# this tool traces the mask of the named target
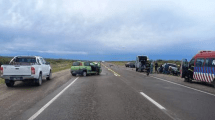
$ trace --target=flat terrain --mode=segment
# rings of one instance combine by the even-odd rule
[[[204,119],[211,120],[215,118],[215,114],[210,113],[215,110],[215,89],[210,85],[197,82],[189,83],[185,82],[179,77],[158,74],[154,74],[147,76],[143,73],[136,72],[134,69],[107,63],[104,63],[102,74],[98,76],[94,75],[85,77],[79,76],[74,77],[70,75],[69,70],[66,70],[59,72],[53,74],[53,79],[50,81],[43,80],[44,84],[39,87],[34,86],[29,83],[17,83],[14,88],[8,88],[4,85],[0,85],[0,119],[17,119],[24,120],[22,119],[51,120],[68,120],[72,119],[77,120],[81,119],[94,120],[103,120],[107,119],[116,120],[130,120],[155,119],[155,120],[159,119],[164,120],[173,119],[200,120]]]

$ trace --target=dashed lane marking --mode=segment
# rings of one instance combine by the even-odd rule
[[[165,108],[154,100],[145,94],[146,93],[141,92],[139,93],[143,96],[155,105],[159,108],[163,110],[165,110]]]
[[[116,76],[120,76],[118,73],[109,68],[103,64],[102,65],[110,71]]]

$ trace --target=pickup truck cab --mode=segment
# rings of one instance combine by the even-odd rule
[[[15,82],[18,81],[22,81],[31,80],[36,83],[36,85],[40,86],[42,83],[42,79],[44,76],[48,80],[52,79],[51,78],[52,73],[51,72],[51,67],[49,63],[45,61],[42,57],[38,56],[16,56],[10,61],[9,65],[2,65],[0,68],[0,77],[6,80],[5,81],[5,82],[8,87],[13,87]]]
[[[88,62],[90,61],[85,62],[77,61],[78,62],[73,62],[73,65],[71,67],[71,73],[74,77],[75,76],[78,74],[85,76],[91,74],[96,74],[98,75],[102,72],[101,65],[99,62]]]

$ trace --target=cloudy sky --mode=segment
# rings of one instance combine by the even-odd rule
[[[29,55],[39,55],[48,58],[84,59],[93,60],[134,60],[136,55],[147,55],[152,59],[175,59],[190,58],[200,50],[215,50],[215,0],[156,0],[72,0],[0,0],[0,56]]]

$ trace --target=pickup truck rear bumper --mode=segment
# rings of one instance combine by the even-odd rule
[[[8,75],[4,75],[0,77],[6,80],[19,81],[27,80],[30,79],[28,80],[32,79],[36,79],[35,76],[28,75],[30,76],[26,75],[28,76],[24,76],[20,75],[22,76],[18,75],[12,75],[14,76]]]

